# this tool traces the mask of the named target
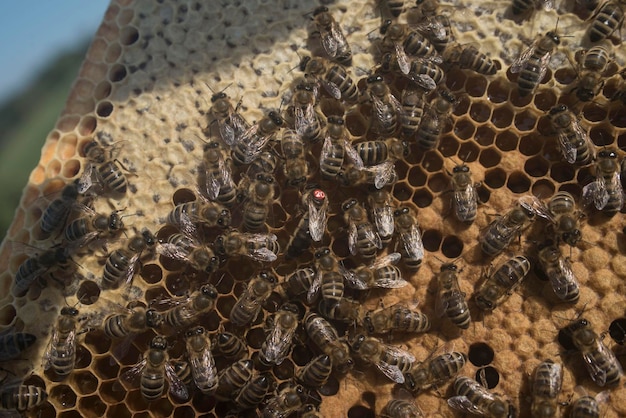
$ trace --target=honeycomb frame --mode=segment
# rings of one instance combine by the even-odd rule
[[[65,381],[54,378],[40,366],[56,311],[63,306],[77,304],[76,288],[92,295],[77,284],[62,294],[55,285],[33,286],[25,297],[12,297],[11,288],[18,266],[28,257],[18,242],[44,249],[51,241],[37,240],[37,224],[52,195],[80,175],[85,164],[82,148],[96,134],[115,149],[116,157],[129,172],[130,190],[124,200],[97,199],[94,208],[104,213],[119,209],[139,215],[126,221],[133,229],[147,227],[166,236],[161,224],[175,203],[186,201],[196,189],[198,170],[212,91],[225,90],[233,100],[241,100],[241,111],[249,121],[260,120],[265,110],[280,107],[282,98],[297,73],[300,52],[307,49],[307,14],[317,5],[286,0],[273,4],[262,1],[220,5],[212,10],[200,1],[139,1],[113,0],[88,52],[62,114],[43,147],[41,160],[30,176],[14,220],[0,250],[0,282],[5,296],[0,303],[0,324],[35,333],[40,341],[27,352],[32,364],[12,365],[17,373],[33,372],[29,380],[44,385],[51,397],[38,411],[41,416],[220,416],[213,400],[196,393],[191,401],[182,404],[168,396],[149,404],[142,399],[137,387],[120,389],[116,380],[141,357],[154,333],[150,330],[136,337],[123,358],[111,360],[112,343],[97,330],[80,337],[77,368]],[[486,264],[477,244],[478,231],[513,205],[517,197],[529,192],[547,200],[556,190],[567,190],[579,199],[583,183],[592,178],[588,167],[577,168],[563,163],[555,137],[544,116],[576,78],[564,51],[579,49],[585,24],[574,10],[538,12],[512,28],[501,4],[486,7],[470,5],[471,12],[458,12],[456,3],[449,8],[458,42],[478,44],[502,65],[495,76],[482,76],[467,70],[452,69],[445,84],[455,93],[465,92],[436,151],[420,152],[413,146],[411,155],[395,164],[400,180],[393,188],[395,203],[408,202],[417,210],[427,254],[420,270],[412,275],[405,271],[411,290],[371,291],[363,301],[365,309],[376,309],[382,300],[386,307],[398,301],[420,300],[420,309],[434,318],[434,277],[443,260],[462,259],[461,289],[470,296]],[[613,318],[623,316],[626,303],[626,252],[621,213],[610,219],[594,212],[583,222],[583,243],[572,251],[572,266],[581,286],[581,301],[572,308],[549,298],[549,285],[532,277],[494,312],[474,321],[470,329],[459,334],[448,322],[439,323],[428,335],[392,340],[422,360],[444,345],[466,353],[472,343],[486,341],[496,351],[493,365],[501,374],[497,392],[506,394],[526,413],[530,373],[543,358],[553,358],[566,364],[561,401],[581,382],[590,393],[598,393],[576,355],[563,354],[556,340],[558,329],[583,312],[598,333],[605,331]],[[340,380],[336,396],[324,396],[321,409],[324,416],[358,416],[379,411],[391,397],[394,384],[371,367],[361,367]],[[522,99],[516,94],[515,77],[507,69],[514,57],[506,51],[521,51],[525,44],[514,35],[529,40],[554,28],[558,17],[558,27],[575,37],[565,38],[536,94]],[[341,0],[328,6],[347,34],[355,56],[350,74],[359,81],[375,67],[370,47],[381,21],[373,0],[354,5]],[[626,119],[618,113],[624,105],[606,100],[616,85],[607,81],[601,103],[590,102],[579,109],[582,120],[596,146],[613,146],[626,151]],[[471,168],[474,179],[483,181],[479,192],[483,201],[476,220],[470,227],[451,218],[448,171],[462,159]],[[146,261],[135,281],[146,300],[183,295],[195,285],[181,275],[181,266],[161,258]],[[216,331],[245,282],[260,266],[242,266],[231,260],[210,278],[222,296],[215,311],[203,323],[212,332]],[[285,188],[274,201],[269,230],[277,235],[283,250],[299,219],[297,191]],[[416,402],[427,416],[461,416],[442,401],[452,393],[447,386],[418,395]],[[344,225],[339,205],[345,193],[333,182],[322,182],[332,201],[329,228],[341,231]],[[612,390],[603,417],[626,415],[626,392],[622,385]],[[84,278],[95,279],[102,269],[102,258],[86,256],[75,260]],[[272,267],[280,276],[314,261],[308,252],[301,259]],[[341,259],[349,259],[344,234],[330,240],[323,239]],[[249,333],[254,352],[258,351],[264,317],[257,320]],[[615,62],[607,72],[613,75],[624,66],[623,51],[612,45]],[[101,297],[122,304],[128,296],[120,291],[103,291]],[[183,354],[183,345],[174,341],[169,353],[174,358]],[[97,306],[82,302],[81,313],[92,314]],[[477,368],[468,363],[460,374],[473,376]],[[515,251],[530,248],[533,242],[521,241]],[[623,360],[624,351],[605,339]],[[365,191],[352,191],[363,202]],[[289,376],[289,365],[277,375]],[[125,241],[112,242],[109,251]],[[192,281],[207,280],[199,273]]]

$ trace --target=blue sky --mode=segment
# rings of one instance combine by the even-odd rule
[[[70,49],[93,37],[109,4],[109,0],[62,0],[58,1],[44,0],[0,0],[0,102],[26,85],[34,78],[42,67],[59,52]]]

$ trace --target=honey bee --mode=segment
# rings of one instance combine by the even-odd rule
[[[318,312],[327,319],[331,319],[337,321],[357,323],[361,319],[362,304],[359,302],[350,298],[345,297],[341,297],[334,300],[321,300],[318,305]]]
[[[35,335],[24,332],[14,332],[14,328],[9,328],[0,332],[0,361],[6,361],[14,359],[36,342],[37,339]]]
[[[216,355],[220,355],[228,359],[238,359],[248,352],[247,344],[239,337],[232,333],[224,331],[217,334],[212,341],[212,346]]]
[[[426,111],[419,127],[416,133],[415,139],[419,147],[424,150],[431,150],[437,147],[441,134],[451,114],[458,102],[455,96],[449,90],[441,89],[439,94],[431,103]]]
[[[466,363],[467,357],[462,353],[453,351],[441,354],[424,362],[414,364],[405,374],[405,381],[404,386],[413,393],[416,393],[434,387],[438,387],[446,382],[459,373]]]
[[[262,412],[262,418],[286,418],[301,408],[303,402],[304,390],[302,386],[298,385],[289,384],[278,391],[276,395],[268,400]]]
[[[519,73],[518,82],[518,87],[520,96],[526,96],[534,92],[545,75],[553,52],[560,43],[560,36],[554,31],[550,31],[538,39],[513,62],[510,69],[511,73]]]
[[[117,288],[123,283],[128,284],[132,281],[139,259],[145,250],[151,250],[155,248],[157,244],[157,239],[149,230],[143,230],[141,233],[134,236],[127,242],[126,246],[111,253],[107,259],[104,267],[102,279],[102,286],[106,288]]]
[[[511,7],[513,15],[518,16],[525,16],[529,15],[534,12],[537,8],[541,7],[543,10],[548,11],[554,9],[554,0],[512,0]]]
[[[423,333],[428,331],[431,325],[428,316],[412,309],[403,303],[398,303],[391,306],[375,311],[369,311],[363,318],[363,324],[368,333],[373,334],[381,334],[396,331],[412,333]]]
[[[424,247],[419,229],[419,225],[417,220],[417,216],[411,208],[405,206],[394,211],[395,229],[397,235],[396,248],[401,254],[406,267],[410,270],[415,271],[420,268],[424,257]]]
[[[293,109],[295,116],[295,120],[294,124],[296,133],[306,142],[311,144],[317,142],[321,139],[322,129],[320,118],[315,110],[315,106],[317,98],[317,87],[315,82],[302,82],[296,86],[296,90],[293,95]]]
[[[232,323],[237,326],[242,327],[254,321],[261,311],[262,305],[269,297],[277,284],[277,279],[273,274],[266,272],[261,272],[250,281],[247,287],[231,310],[229,318]]]
[[[309,291],[315,280],[317,273],[313,268],[305,267],[296,270],[291,274],[286,277],[284,281],[282,281],[280,285],[287,298],[297,298],[309,292]]]
[[[426,104],[425,96],[425,90],[418,86],[407,86],[402,92],[400,101],[402,106],[403,111],[400,117],[400,138],[404,140],[412,138],[416,133],[421,122]]]
[[[326,230],[329,202],[327,194],[320,189],[313,187],[303,194],[302,201],[307,209],[308,225],[310,235],[313,240],[317,242],[321,241]]]
[[[330,249],[325,247],[319,250],[315,253],[316,263],[316,276],[309,289],[307,295],[307,299],[309,303],[313,302],[321,287],[322,298],[326,301],[329,307],[333,306],[343,297],[344,291],[344,286],[343,277],[341,273],[340,266],[335,256],[331,253]]]
[[[582,396],[572,403],[570,415],[570,418],[600,418],[600,403],[608,401],[609,395],[609,391],[604,391],[597,394],[595,398],[590,396],[582,387],[578,386],[573,389],[578,392],[582,392]]]
[[[213,310],[218,296],[217,289],[212,285],[206,284],[201,286],[199,290],[194,291],[190,296],[181,298],[163,301],[163,302],[175,305],[163,313],[164,323],[173,328],[181,329],[189,326],[198,320],[200,316]]]
[[[232,104],[227,95],[222,91],[212,95],[211,100],[210,114],[217,123],[222,140],[230,147],[234,147],[249,126],[243,117]]]
[[[301,137],[294,129],[286,128],[283,132],[281,142],[282,152],[285,159],[284,166],[284,172],[288,185],[297,187],[300,185],[305,183],[309,174],[309,168],[305,156],[305,151],[304,144]]]
[[[445,80],[445,74],[442,68],[438,64],[442,60],[438,58],[428,57],[417,57],[410,60],[408,65],[409,67],[408,72],[403,72],[398,66],[398,59],[395,58],[393,53],[385,53],[381,59],[381,63],[380,70],[384,72],[392,71],[401,75],[407,78],[426,91],[432,91]]]
[[[474,297],[477,306],[484,311],[492,311],[519,286],[530,270],[530,262],[525,256],[516,256],[509,259],[498,267],[492,275],[490,271],[483,275],[484,282],[478,288]]]
[[[25,294],[38,277],[43,275],[50,270],[54,268],[67,268],[71,259],[68,247],[54,247],[37,255],[33,255],[20,264],[15,275],[15,280],[13,290],[14,296],[21,296]]]
[[[290,353],[296,331],[299,325],[299,312],[296,305],[290,303],[286,303],[281,306],[279,310],[270,321],[270,330],[259,352],[259,360],[262,365],[270,367],[274,365],[280,365]]]
[[[369,167],[365,167],[358,164],[351,166],[344,170],[341,171],[336,175],[341,185],[348,187],[355,186],[369,186],[373,185],[376,189],[382,189],[383,187],[392,185],[396,183],[398,178],[394,165],[394,162],[388,160],[382,163]]]
[[[622,209],[624,201],[624,192],[621,184],[620,175],[620,167],[617,158],[617,151],[613,149],[604,149],[598,152],[595,168],[596,179],[592,182],[583,187],[582,197],[584,202],[589,206],[592,201],[596,209],[600,210],[607,216],[613,216]]]
[[[169,384],[169,391],[172,395],[181,400],[186,400],[190,397],[188,391],[185,385],[176,374],[174,368],[170,362],[167,350],[167,340],[162,336],[157,335],[151,341],[148,349],[144,354],[144,358],[129,370],[122,375],[123,379],[129,382],[133,382],[140,375],[140,391],[144,399],[150,402],[160,399],[163,394],[165,387],[165,379]]]
[[[461,69],[468,69],[480,74],[489,75],[494,75],[498,70],[498,68],[494,61],[487,55],[479,50],[474,45],[463,45],[455,43],[447,47],[444,53],[444,59],[447,64],[456,65]]]
[[[19,412],[28,411],[44,403],[47,399],[48,395],[44,388],[33,385],[25,385],[18,382],[4,382],[0,388],[0,415],[4,417],[18,417],[22,416]]]
[[[348,140],[347,131],[345,127],[343,118],[336,116],[329,116],[327,120],[328,124],[326,128],[324,142],[320,156],[320,170],[323,178],[330,179],[334,179],[340,171],[346,155],[350,157],[352,161],[362,166],[363,164],[358,154],[350,144]]]
[[[387,244],[391,239],[394,232],[395,226],[393,214],[394,209],[391,194],[385,190],[377,190],[368,195],[368,200],[369,206],[372,212],[372,217],[378,233],[383,244]]]
[[[394,138],[389,138],[385,140],[367,141],[358,143],[353,146],[365,166],[373,166],[389,160],[395,161],[409,155],[408,143]]]
[[[465,293],[461,291],[457,273],[457,266],[452,263],[446,263],[441,266],[441,272],[437,275],[438,289],[438,296],[437,303],[441,313],[446,315],[453,324],[462,329],[468,329],[470,324],[471,318],[469,309],[465,297]]]
[[[300,70],[305,73],[306,77],[313,80],[322,85],[327,92],[337,100],[341,99],[349,103],[356,103],[358,99],[358,91],[355,83],[342,66],[329,62],[320,57],[311,58],[306,56],[302,58],[299,66]]]
[[[113,236],[124,228],[123,221],[119,215],[119,211],[113,211],[109,216],[97,213],[92,209],[84,205],[81,209],[87,216],[78,218],[68,224],[64,231],[64,237],[68,247],[75,249],[86,246],[89,243],[99,237],[106,235]]]
[[[350,46],[345,37],[341,28],[326,6],[320,6],[314,10],[312,14],[314,23],[319,32],[322,46],[330,59],[335,61],[344,66],[350,66],[352,62],[352,54]]]
[[[266,116],[246,130],[232,148],[232,157],[234,162],[241,165],[248,165],[260,155],[266,145],[283,126],[284,122],[278,111],[272,110]]]
[[[416,404],[408,400],[396,399],[391,399],[383,408],[381,411],[380,418],[420,418],[424,416]]]
[[[299,411],[299,415],[297,415],[301,418],[323,418],[323,415],[320,413],[319,408],[314,405],[309,403],[302,406]]]
[[[182,229],[187,228],[190,222],[194,224],[203,224],[210,227],[217,226],[221,228],[226,228],[231,225],[232,217],[229,209],[216,202],[206,201],[201,199],[200,201],[194,201],[177,204],[174,208],[167,216],[167,223],[178,227]]]
[[[624,10],[622,6],[623,2],[620,0],[610,0],[603,3],[594,15],[594,19],[589,28],[589,38],[591,42],[599,42],[610,37],[613,33],[613,32],[621,27],[624,21]]]
[[[545,273],[549,279],[553,289],[558,298],[565,302],[576,303],[579,299],[580,294],[578,282],[572,270],[571,265],[568,260],[562,257],[560,249],[549,239],[539,247],[538,257],[541,268]]]
[[[218,377],[214,359],[211,350],[211,342],[205,329],[201,326],[197,326],[187,331],[185,335],[187,354],[194,382],[198,388],[203,394],[210,395],[216,390],[218,382]]]
[[[120,163],[116,160],[107,159],[104,147],[96,140],[92,140],[83,149],[84,154],[88,161],[88,164],[79,180],[78,189],[79,194],[83,194],[93,186],[93,180],[94,176],[99,185],[107,192],[117,195],[125,195],[127,190],[128,185],[127,180],[119,165]]]
[[[404,8],[404,0],[379,0],[379,7],[386,7],[389,12],[393,17],[397,18],[402,12]]]
[[[593,381],[599,386],[604,387],[604,386],[613,387],[619,384],[623,371],[621,365],[617,360],[614,353],[604,345],[600,337],[593,331],[589,322],[585,319],[580,319],[565,327],[562,331],[566,336],[570,337],[575,348],[581,352],[587,369]]]
[[[374,229],[373,225],[369,221],[367,215],[367,211],[360,205],[356,199],[348,199],[342,205],[342,209],[344,213],[344,221],[349,225],[348,240],[348,247],[352,255],[360,254],[366,260],[372,260],[376,255],[377,250],[382,248],[382,242],[379,235]]]
[[[275,172],[278,165],[278,158],[275,152],[271,148],[270,150],[261,152],[258,157],[251,162],[246,173],[249,178],[253,178],[259,174],[271,175]]]
[[[157,251],[164,256],[176,260],[183,261],[196,270],[211,273],[215,271],[219,268],[219,260],[211,248],[201,242],[198,230],[193,223],[189,221],[186,214],[181,214],[181,220],[183,224],[182,232],[173,234],[168,238],[167,243],[160,244]]]
[[[606,48],[600,45],[595,45],[580,55],[578,62],[578,80],[573,90],[576,94],[577,99],[584,102],[592,101],[599,93],[602,89],[604,85],[602,74],[605,70],[610,60],[609,53]]]
[[[217,237],[214,245],[218,254],[230,257],[239,256],[245,256],[257,261],[264,262],[271,262],[276,260],[280,249],[277,238],[274,234],[258,234],[242,233],[233,230]]]
[[[209,199],[216,201],[227,206],[231,206],[235,204],[237,192],[235,183],[232,176],[232,160],[222,147],[220,143],[216,141],[212,141],[205,146],[203,160],[205,172],[206,192]]]
[[[40,229],[42,234],[42,238],[48,238],[51,234],[51,233],[60,228],[65,224],[79,196],[78,188],[78,182],[74,181],[63,188],[59,197],[51,202],[44,211],[40,220]]]
[[[233,363],[219,372],[218,377],[218,386],[214,396],[220,400],[232,400],[241,390],[248,381],[252,378],[254,369],[254,362],[250,359],[244,359]]]
[[[429,41],[427,37],[416,31],[411,30],[405,25],[393,22],[392,20],[385,20],[381,26],[380,33],[384,35],[381,45],[383,52],[391,52],[394,54],[397,66],[403,74],[408,74],[410,70],[409,60],[407,55],[420,56],[438,56],[437,51],[433,44]]]
[[[395,382],[401,384],[405,382],[404,372],[408,371],[412,366],[415,361],[415,357],[410,353],[394,346],[383,343],[379,340],[373,337],[368,337],[362,334],[358,334],[350,342],[351,348],[359,358],[368,363],[376,366],[386,377]]]
[[[349,347],[346,342],[340,339],[336,330],[327,320],[310,310],[304,318],[304,327],[310,339],[322,352],[330,357],[333,370],[339,373],[343,374],[350,370],[353,366],[354,362],[350,355]]]
[[[562,153],[567,162],[571,164],[584,165],[588,164],[594,157],[594,147],[588,135],[583,129],[574,114],[563,104],[554,106],[549,112],[548,116],[553,128],[557,132]]]
[[[272,380],[268,375],[263,374],[250,379],[246,382],[241,389],[234,400],[236,407],[236,412],[254,408],[264,400],[269,391]]]
[[[345,278],[351,287],[361,290],[376,288],[400,288],[408,285],[408,282],[402,278],[402,274],[398,267],[394,265],[401,257],[400,253],[395,252],[387,255],[376,260],[368,266],[360,266],[353,270],[346,270]]]
[[[582,234],[579,228],[579,221],[583,214],[576,207],[576,203],[573,197],[570,193],[563,191],[559,191],[549,201],[547,207],[550,216],[549,218],[553,224],[557,241],[562,241],[571,246],[575,246],[580,241]]]
[[[111,338],[124,338],[146,330],[150,328],[158,328],[163,322],[163,318],[160,313],[153,309],[146,309],[141,306],[137,306],[131,309],[125,309],[107,316],[103,323],[102,327],[104,334]]]
[[[269,206],[274,196],[274,177],[269,174],[259,174],[251,181],[245,176],[240,184],[240,189],[245,189],[246,201],[243,207],[243,224],[245,229],[249,231],[258,231],[262,229],[264,225],[270,210]]]
[[[401,103],[397,99],[391,92],[388,85],[384,81],[383,77],[378,73],[367,78],[367,91],[373,105],[372,110],[370,129],[374,133],[383,137],[391,137],[397,131],[399,118],[403,111]]]
[[[79,312],[76,308],[70,307],[65,307],[61,309],[60,314],[52,331],[52,335],[44,356],[44,368],[53,370],[59,377],[67,377],[73,370],[75,365],[76,355],[76,342],[77,318]]]
[[[325,354],[321,354],[311,360],[296,373],[296,379],[309,388],[316,389],[325,385],[332,371],[331,358]]]
[[[499,397],[490,392],[476,381],[464,376],[458,376],[454,383],[454,391],[457,395],[448,399],[448,405],[454,409],[473,414],[486,416],[496,418],[516,418],[516,409],[510,402]]]
[[[540,417],[552,417],[557,416],[559,407],[557,398],[561,390],[563,374],[562,366],[548,359],[539,364],[535,370],[532,387],[532,399],[531,412],[533,416]]]
[[[476,189],[479,184],[472,183],[471,173],[469,167],[464,164],[454,166],[451,176],[453,195],[452,203],[456,217],[460,222],[470,223],[474,221],[477,215],[478,194]]]
[[[492,257],[503,251],[512,241],[517,234],[517,236],[533,222],[536,214],[537,200],[534,196],[526,196],[519,199],[515,206],[502,216],[492,222],[484,229],[480,232],[479,239],[481,250],[487,255]]]

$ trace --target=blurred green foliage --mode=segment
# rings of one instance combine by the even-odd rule
[[[44,67],[32,83],[0,105],[0,237],[4,237],[12,220],[23,190],[32,171],[40,159],[42,147],[48,134],[53,128],[64,106],[72,84],[75,79],[89,44],[84,42],[80,47],[60,54]]]

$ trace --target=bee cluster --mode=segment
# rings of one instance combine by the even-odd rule
[[[191,8],[178,4],[114,6],[122,50],[109,43],[105,60],[113,60],[106,87],[96,88],[97,101],[77,123],[62,117],[55,140],[76,152],[59,175],[66,183],[57,198],[26,213],[37,225],[7,244],[16,253],[10,264],[11,298],[7,323],[19,326],[0,335],[0,359],[4,362],[39,349],[32,376],[2,383],[2,408],[45,416],[307,416],[455,416],[459,411],[494,417],[557,416],[559,410],[589,418],[608,403],[611,412],[624,413],[621,364],[603,334],[607,330],[617,344],[624,344],[624,250],[612,231],[622,227],[624,158],[626,78],[617,46],[624,6],[619,2],[559,4],[548,15],[549,1],[518,1],[494,5],[490,17],[521,30],[546,15],[551,25],[511,57],[486,43],[460,40],[467,28],[485,32],[468,22],[487,10],[420,0],[303,10],[284,4],[289,18],[311,22],[306,32],[296,31],[287,52],[265,45],[259,32],[250,51],[266,50],[250,66],[238,61],[234,75],[204,79],[193,58],[202,59],[199,16],[230,21],[237,13],[212,14],[199,1]],[[193,74],[168,86],[181,94],[165,95],[156,84],[160,74]],[[220,41],[235,52],[246,43],[228,24]],[[38,309],[60,311],[54,322],[42,325],[24,313]],[[473,361],[471,346],[492,345],[489,362]],[[251,108],[243,77],[261,89],[259,103]],[[578,26],[584,40],[571,41],[561,30]],[[163,31],[155,32],[148,16],[161,16]],[[351,9],[364,20],[345,24]],[[244,92],[238,104],[229,92],[238,88]],[[499,28],[496,41],[510,42]],[[34,241],[33,249],[15,244]],[[593,397],[588,391],[608,387]],[[574,51],[577,42],[589,47]],[[562,406],[569,393],[574,401]]]

